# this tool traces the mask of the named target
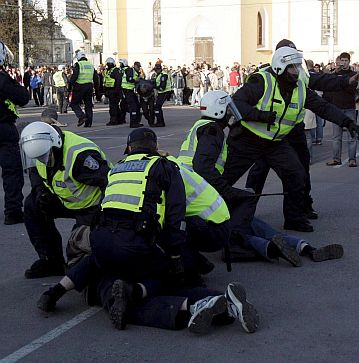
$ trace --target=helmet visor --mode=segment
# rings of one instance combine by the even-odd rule
[[[37,162],[39,162],[47,166],[50,164],[51,158],[51,146],[49,149],[49,141],[51,140],[50,135],[44,134],[38,134],[36,135],[32,135],[26,136],[21,138],[19,143],[22,162],[23,170],[26,170],[30,168],[35,167]],[[43,153],[38,156],[39,152],[34,153],[34,143],[39,143],[39,139],[43,146]]]
[[[288,65],[286,69],[287,73],[294,79],[300,79],[305,82],[307,86],[309,82],[309,72],[306,65],[304,58],[301,63],[296,63]]]
[[[242,120],[242,116],[239,111],[235,104],[230,96],[227,97],[231,100],[229,101],[227,108],[227,112],[230,112],[233,117],[233,121],[232,124],[234,124]]]

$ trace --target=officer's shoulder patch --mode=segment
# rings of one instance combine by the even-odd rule
[[[87,156],[85,160],[83,165],[91,170],[98,170],[99,168],[99,163],[91,156]]]

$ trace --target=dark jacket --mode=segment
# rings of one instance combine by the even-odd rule
[[[250,76],[248,81],[234,94],[233,99],[244,120],[253,121],[262,121],[263,117],[263,111],[258,110],[255,106],[262,97],[264,92],[264,80],[259,74],[255,73]],[[316,94],[316,92],[308,88],[304,108],[309,109],[319,116],[340,126],[346,126],[347,124],[352,122],[350,118],[343,113],[335,106],[329,103]],[[280,88],[281,94],[287,105],[290,101],[293,90],[282,85],[279,81],[276,86]],[[321,81],[325,83],[324,77]]]
[[[349,85],[341,90],[333,90],[337,92],[325,92],[322,97],[329,102],[330,102],[336,106],[341,109],[355,109],[355,96],[357,84],[354,84],[349,86]],[[330,75],[340,79],[341,78],[345,78],[347,79],[357,73],[349,69],[347,70],[341,70],[333,74],[327,74],[328,76]],[[330,91],[332,90],[325,89],[325,91]]]
[[[19,106],[23,106],[27,104],[29,100],[29,94],[25,87],[22,86],[13,79],[4,71],[0,70],[0,143],[12,142],[18,142],[19,139],[19,135],[15,125],[14,124],[17,118],[15,114],[9,110],[5,103],[7,99]]]

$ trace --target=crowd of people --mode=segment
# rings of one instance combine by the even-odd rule
[[[159,151],[155,132],[141,123],[140,105],[151,127],[165,127],[162,105],[171,93],[173,85],[183,87],[181,67],[171,73],[159,61],[144,78],[139,61],[130,68],[126,59],[120,59],[118,68],[112,57],[106,60],[103,84],[110,107],[110,126],[126,122],[126,112],[130,112],[130,127],[135,129],[128,136],[124,158],[113,165],[100,147],[90,140],[54,125],[50,113],[47,120],[31,122],[22,131],[20,137],[16,132],[16,105],[25,105],[29,98],[29,92],[5,72],[6,48],[0,41],[0,101],[2,137],[15,132],[13,139],[4,141],[0,152],[11,147],[13,166],[22,176],[22,184],[9,186],[9,175],[3,173],[5,192],[5,211],[9,224],[24,222],[30,241],[39,257],[25,272],[25,277],[31,279],[49,276],[64,276],[58,283],[43,293],[37,303],[39,309],[48,313],[54,310],[62,296],[71,290],[84,291],[88,305],[102,305],[108,310],[111,321],[117,329],[125,329],[127,323],[177,330],[187,326],[192,333],[205,334],[214,325],[226,325],[238,320],[246,332],[253,333],[259,328],[258,312],[248,300],[245,288],[238,282],[229,283],[222,292],[203,286],[202,276],[210,273],[216,267],[201,253],[222,251],[229,273],[233,261],[264,260],[271,262],[282,259],[295,267],[301,267],[303,257],[318,262],[341,258],[344,252],[342,244],[314,247],[308,240],[277,230],[255,216],[256,207],[270,168],[274,170],[283,184],[284,230],[313,232],[310,220],[320,217],[313,207],[310,177],[310,156],[305,135],[304,114],[309,110],[342,130],[346,129],[355,141],[359,134],[359,127],[348,109],[327,101],[315,91],[335,93],[346,92],[352,95],[357,86],[359,73],[321,73],[311,70],[306,72],[303,55],[290,40],[283,39],[276,47],[271,63],[253,71],[241,87],[232,90],[221,83],[222,89],[216,89],[214,74],[219,74],[220,69],[211,72],[206,64],[200,70],[190,69],[188,74],[208,71],[208,80],[199,84],[201,118],[193,124],[181,146],[177,157]],[[98,74],[83,52],[79,52],[69,79],[63,66],[53,75],[57,96],[60,88],[69,94],[70,104],[78,119],[78,126],[92,127],[92,89],[99,89]],[[55,222],[59,218],[75,219],[64,259],[61,236]],[[31,192],[25,199],[23,213],[21,191],[23,183],[22,167],[30,172]],[[349,66],[348,52],[339,55],[340,71],[347,71]],[[249,169],[245,190],[233,186]],[[181,93],[177,90],[174,96],[180,106]],[[16,203],[13,199],[15,188],[19,188]],[[6,166],[1,156],[3,172]]]

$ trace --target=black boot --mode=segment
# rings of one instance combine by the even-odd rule
[[[65,264],[63,259],[59,259],[41,258],[33,263],[31,267],[25,271],[25,277],[29,279],[40,278],[50,276],[65,276]]]
[[[22,211],[20,210],[18,211],[17,211],[5,214],[4,224],[7,225],[11,225],[21,223],[25,222],[24,221],[24,216]]]
[[[280,258],[284,259],[288,262],[295,267],[300,267],[302,264],[300,257],[296,250],[288,245],[283,236],[277,235],[272,238],[267,250],[267,254],[269,258]]]
[[[44,293],[41,296],[37,303],[37,308],[45,312],[49,312],[54,311],[57,301],[66,293],[66,289],[60,284],[58,283],[53,287],[48,290]]]

